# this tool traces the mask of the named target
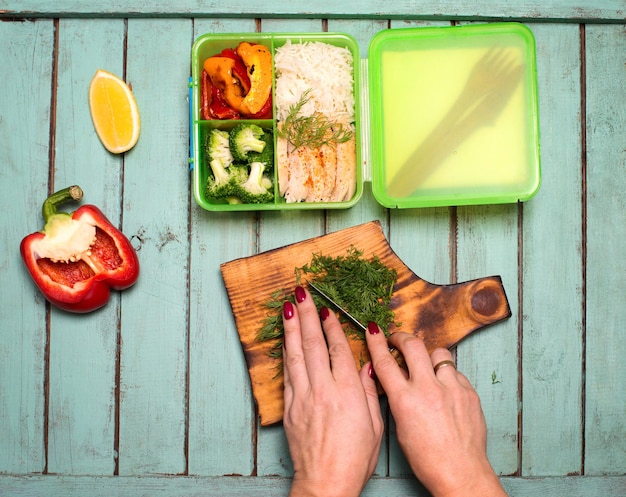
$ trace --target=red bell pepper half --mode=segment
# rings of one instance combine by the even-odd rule
[[[71,214],[57,211],[57,205],[70,200],[79,201],[84,194],[79,186],[71,186],[53,194],[43,203],[42,212],[45,222],[43,231],[28,235],[21,241],[20,250],[25,265],[34,281],[48,301],[60,308],[71,312],[86,313],[104,306],[110,298],[110,289],[123,290],[134,284],[139,276],[139,262],[135,251],[127,238],[109,222],[101,210],[92,205],[83,205]]]

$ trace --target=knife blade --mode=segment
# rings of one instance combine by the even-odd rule
[[[310,288],[326,300],[342,314],[353,324],[363,332],[367,332],[367,327],[364,325],[344,308],[340,305],[325,292],[316,284],[309,280],[305,280]],[[396,360],[399,365],[406,368],[403,358],[399,350],[393,347],[388,347],[389,351]]]
[[[325,299],[342,314],[353,324],[358,327],[361,331],[365,332],[368,328],[364,325],[344,308],[340,305],[334,300],[316,284],[309,280],[306,280],[308,285],[317,293]]]

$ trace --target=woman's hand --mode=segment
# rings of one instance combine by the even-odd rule
[[[296,306],[287,301],[283,305],[284,339],[283,361],[284,375],[284,425],[294,466],[294,476],[290,495],[301,497],[317,496],[332,497],[336,496],[347,497],[358,496],[373,473],[377,462],[384,427],[375,383],[369,375],[370,369],[365,366],[359,374],[346,337],[336,316],[323,307],[319,317],[311,295],[302,286],[295,289]]]
[[[436,349],[429,355],[423,341],[412,334],[404,333],[392,334],[388,342],[376,324],[372,323],[368,325],[367,342],[376,375],[387,395],[391,411],[396,424],[398,441],[416,476],[435,497],[479,496],[483,497],[506,496],[504,491],[488,460],[486,453],[487,430],[478,395],[465,376],[456,370],[450,352],[444,349]],[[402,353],[408,370],[399,367],[389,350],[389,346],[394,347]]]

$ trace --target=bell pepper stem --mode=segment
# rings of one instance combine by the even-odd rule
[[[79,201],[83,198],[83,191],[78,185],[74,185],[58,191],[48,197],[44,202],[42,206],[42,214],[45,221],[46,222],[53,216],[57,214],[57,207],[68,200]]]

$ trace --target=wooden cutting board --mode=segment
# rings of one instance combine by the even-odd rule
[[[295,269],[311,262],[312,253],[334,257],[344,255],[351,245],[362,252],[365,259],[376,254],[385,265],[396,270],[398,277],[391,304],[397,322],[401,323],[400,329],[391,328],[389,332],[400,331],[412,332],[423,338],[429,351],[439,347],[449,348],[474,331],[509,317],[511,313],[505,292],[499,275],[451,285],[438,285],[427,282],[412,272],[393,251],[385,237],[377,220],[252,256],[223,263],[221,269],[250,376],[253,394],[257,404],[261,425],[266,426],[281,421],[283,414],[283,376],[276,376],[277,360],[268,356],[272,342],[257,342],[256,336],[268,312],[265,305],[276,290],[295,288]],[[351,342],[357,367],[369,358],[365,344],[357,339]]]

